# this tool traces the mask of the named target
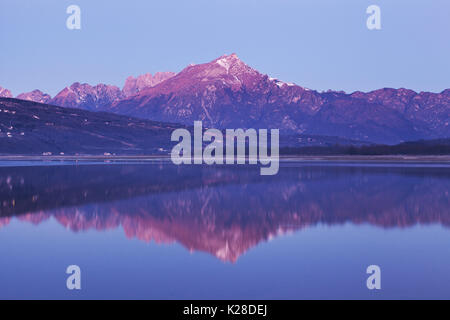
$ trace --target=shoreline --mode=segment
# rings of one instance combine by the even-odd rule
[[[414,162],[446,162],[450,163],[450,155],[365,155],[309,155],[301,156],[281,155],[279,158],[280,162],[299,162],[332,161],[336,162],[343,161],[372,162],[403,162],[407,163]],[[157,160],[170,161],[170,155],[110,155],[106,156],[102,155],[79,155],[75,156],[65,155],[46,156],[38,155],[0,155],[0,161],[146,161]]]

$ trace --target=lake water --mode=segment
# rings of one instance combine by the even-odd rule
[[[446,164],[421,164],[333,162],[283,162],[277,176],[260,176],[257,166],[175,166],[164,161],[153,160],[149,162],[105,163],[0,162],[0,299],[27,298],[48,299],[110,298],[179,299],[342,299],[450,298],[450,166]],[[70,265],[80,265],[82,276],[82,290],[69,291],[66,287],[66,268]],[[366,267],[377,264],[381,269],[381,290],[368,290],[366,286]]]

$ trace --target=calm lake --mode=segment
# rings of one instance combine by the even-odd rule
[[[450,164],[422,164],[290,161],[282,163],[277,176],[260,176],[258,166],[176,166],[164,161],[95,163],[0,161],[0,299],[30,298],[35,299],[127,299],[132,298],[155,299],[364,299],[427,298],[450,299]],[[70,265],[80,265],[82,276],[82,289],[70,291],[66,287],[66,268]],[[368,290],[366,267],[377,264],[381,269],[381,290]]]

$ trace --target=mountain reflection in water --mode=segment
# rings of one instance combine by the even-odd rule
[[[260,176],[258,168],[243,166],[202,167],[190,166],[177,167],[170,164],[113,164],[54,166],[0,167],[0,227],[7,225],[12,217],[37,224],[52,217],[67,228],[75,232],[90,230],[105,230],[121,227],[129,238],[160,243],[178,242],[190,250],[205,251],[224,261],[234,262],[245,252],[259,243],[284,233],[293,232],[312,225],[323,224],[331,225],[348,223],[373,225],[384,228],[404,228],[419,224],[439,224],[450,227],[450,203],[449,199],[450,179],[450,167],[434,167],[342,166],[330,164],[318,165],[303,163],[282,165],[277,176]]]

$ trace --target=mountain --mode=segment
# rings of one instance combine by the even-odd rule
[[[186,124],[192,124],[194,120],[203,120],[205,126],[223,128],[278,128],[287,133],[334,136],[363,141],[392,144],[410,140],[450,137],[450,90],[446,90],[441,93],[417,92],[404,89],[382,89],[367,93],[357,92],[350,94],[331,91],[322,93],[268,77],[251,68],[239,59],[236,54],[223,56],[208,63],[189,66],[173,77],[153,87],[142,90],[136,95],[116,101],[111,105],[101,108],[106,111],[160,121],[168,121]]]
[[[40,103],[47,103],[51,100],[51,96],[42,92],[43,91],[37,90],[33,90],[33,91],[26,93],[19,94],[16,98],[21,100],[25,100],[32,101]]]
[[[52,99],[48,101],[48,96],[36,91],[18,96],[20,98],[67,107],[109,112],[151,120],[192,125],[195,120],[202,120],[205,127],[228,128],[277,128],[286,136],[323,136],[355,141],[359,144],[369,143],[396,144],[406,141],[446,138],[450,137],[450,88],[440,93],[422,92],[418,93],[413,90],[385,88],[366,93],[358,91],[349,94],[335,91],[320,92],[308,89],[292,83],[287,83],[260,73],[240,60],[236,54],[231,54],[220,57],[208,63],[189,66],[177,74],[166,72],[127,78],[122,90],[115,86],[100,84],[95,86],[77,83],[65,88]],[[11,97],[10,91],[0,88],[0,95]]]
[[[172,72],[158,72],[153,76],[149,73],[141,75],[136,78],[131,76],[126,79],[125,84],[122,90],[124,97],[127,97],[138,94],[138,93],[147,88],[155,86],[163,81],[167,80],[176,74]]]
[[[367,93],[356,92],[350,95],[351,98],[361,99],[372,104],[377,104],[388,107],[398,112],[405,119],[414,125],[415,129],[424,128],[432,135],[421,138],[441,138],[450,137],[450,129],[449,125],[450,119],[450,89],[446,89],[440,93],[423,92],[417,93],[411,90],[401,88],[401,89],[384,88]]]
[[[170,135],[173,130],[180,126],[156,122],[101,112],[94,112],[78,109],[66,108],[9,98],[0,98],[0,154],[61,154],[75,154],[73,153],[102,155],[106,153],[135,154],[144,154],[167,153],[170,143]]]
[[[64,107],[85,109],[91,111],[97,111],[102,109],[106,109],[114,102],[137,94],[143,90],[154,86],[174,76],[174,72],[158,72],[154,75],[149,73],[135,77],[131,76],[126,79],[124,86],[122,90],[116,86],[103,84],[98,84],[94,86],[84,83],[75,82],[70,86],[63,89],[53,98],[49,95],[39,90],[34,90],[30,92],[18,94],[17,99],[51,104]],[[0,97],[12,98],[13,96],[10,90],[0,87]]]
[[[92,111],[103,110],[107,110],[111,104],[117,101],[139,93],[144,89],[152,87],[173,76],[175,73],[167,72],[158,72],[153,76],[149,73],[141,75],[136,78],[131,76],[126,79],[123,89],[121,91],[117,86],[101,84],[94,86],[85,83],[81,84],[77,82],[68,87],[65,88],[49,101],[45,101],[51,104],[65,107],[78,108]],[[39,102],[45,102],[43,101],[36,101]]]
[[[49,101],[49,104],[65,107],[74,108],[78,108],[92,111],[96,111],[108,106],[115,101],[123,97],[121,90],[116,86],[101,84],[94,86],[87,84],[81,84],[77,82],[68,87],[65,88]]]
[[[12,95],[11,91],[0,86],[0,97],[2,97],[11,98],[12,96]]]

